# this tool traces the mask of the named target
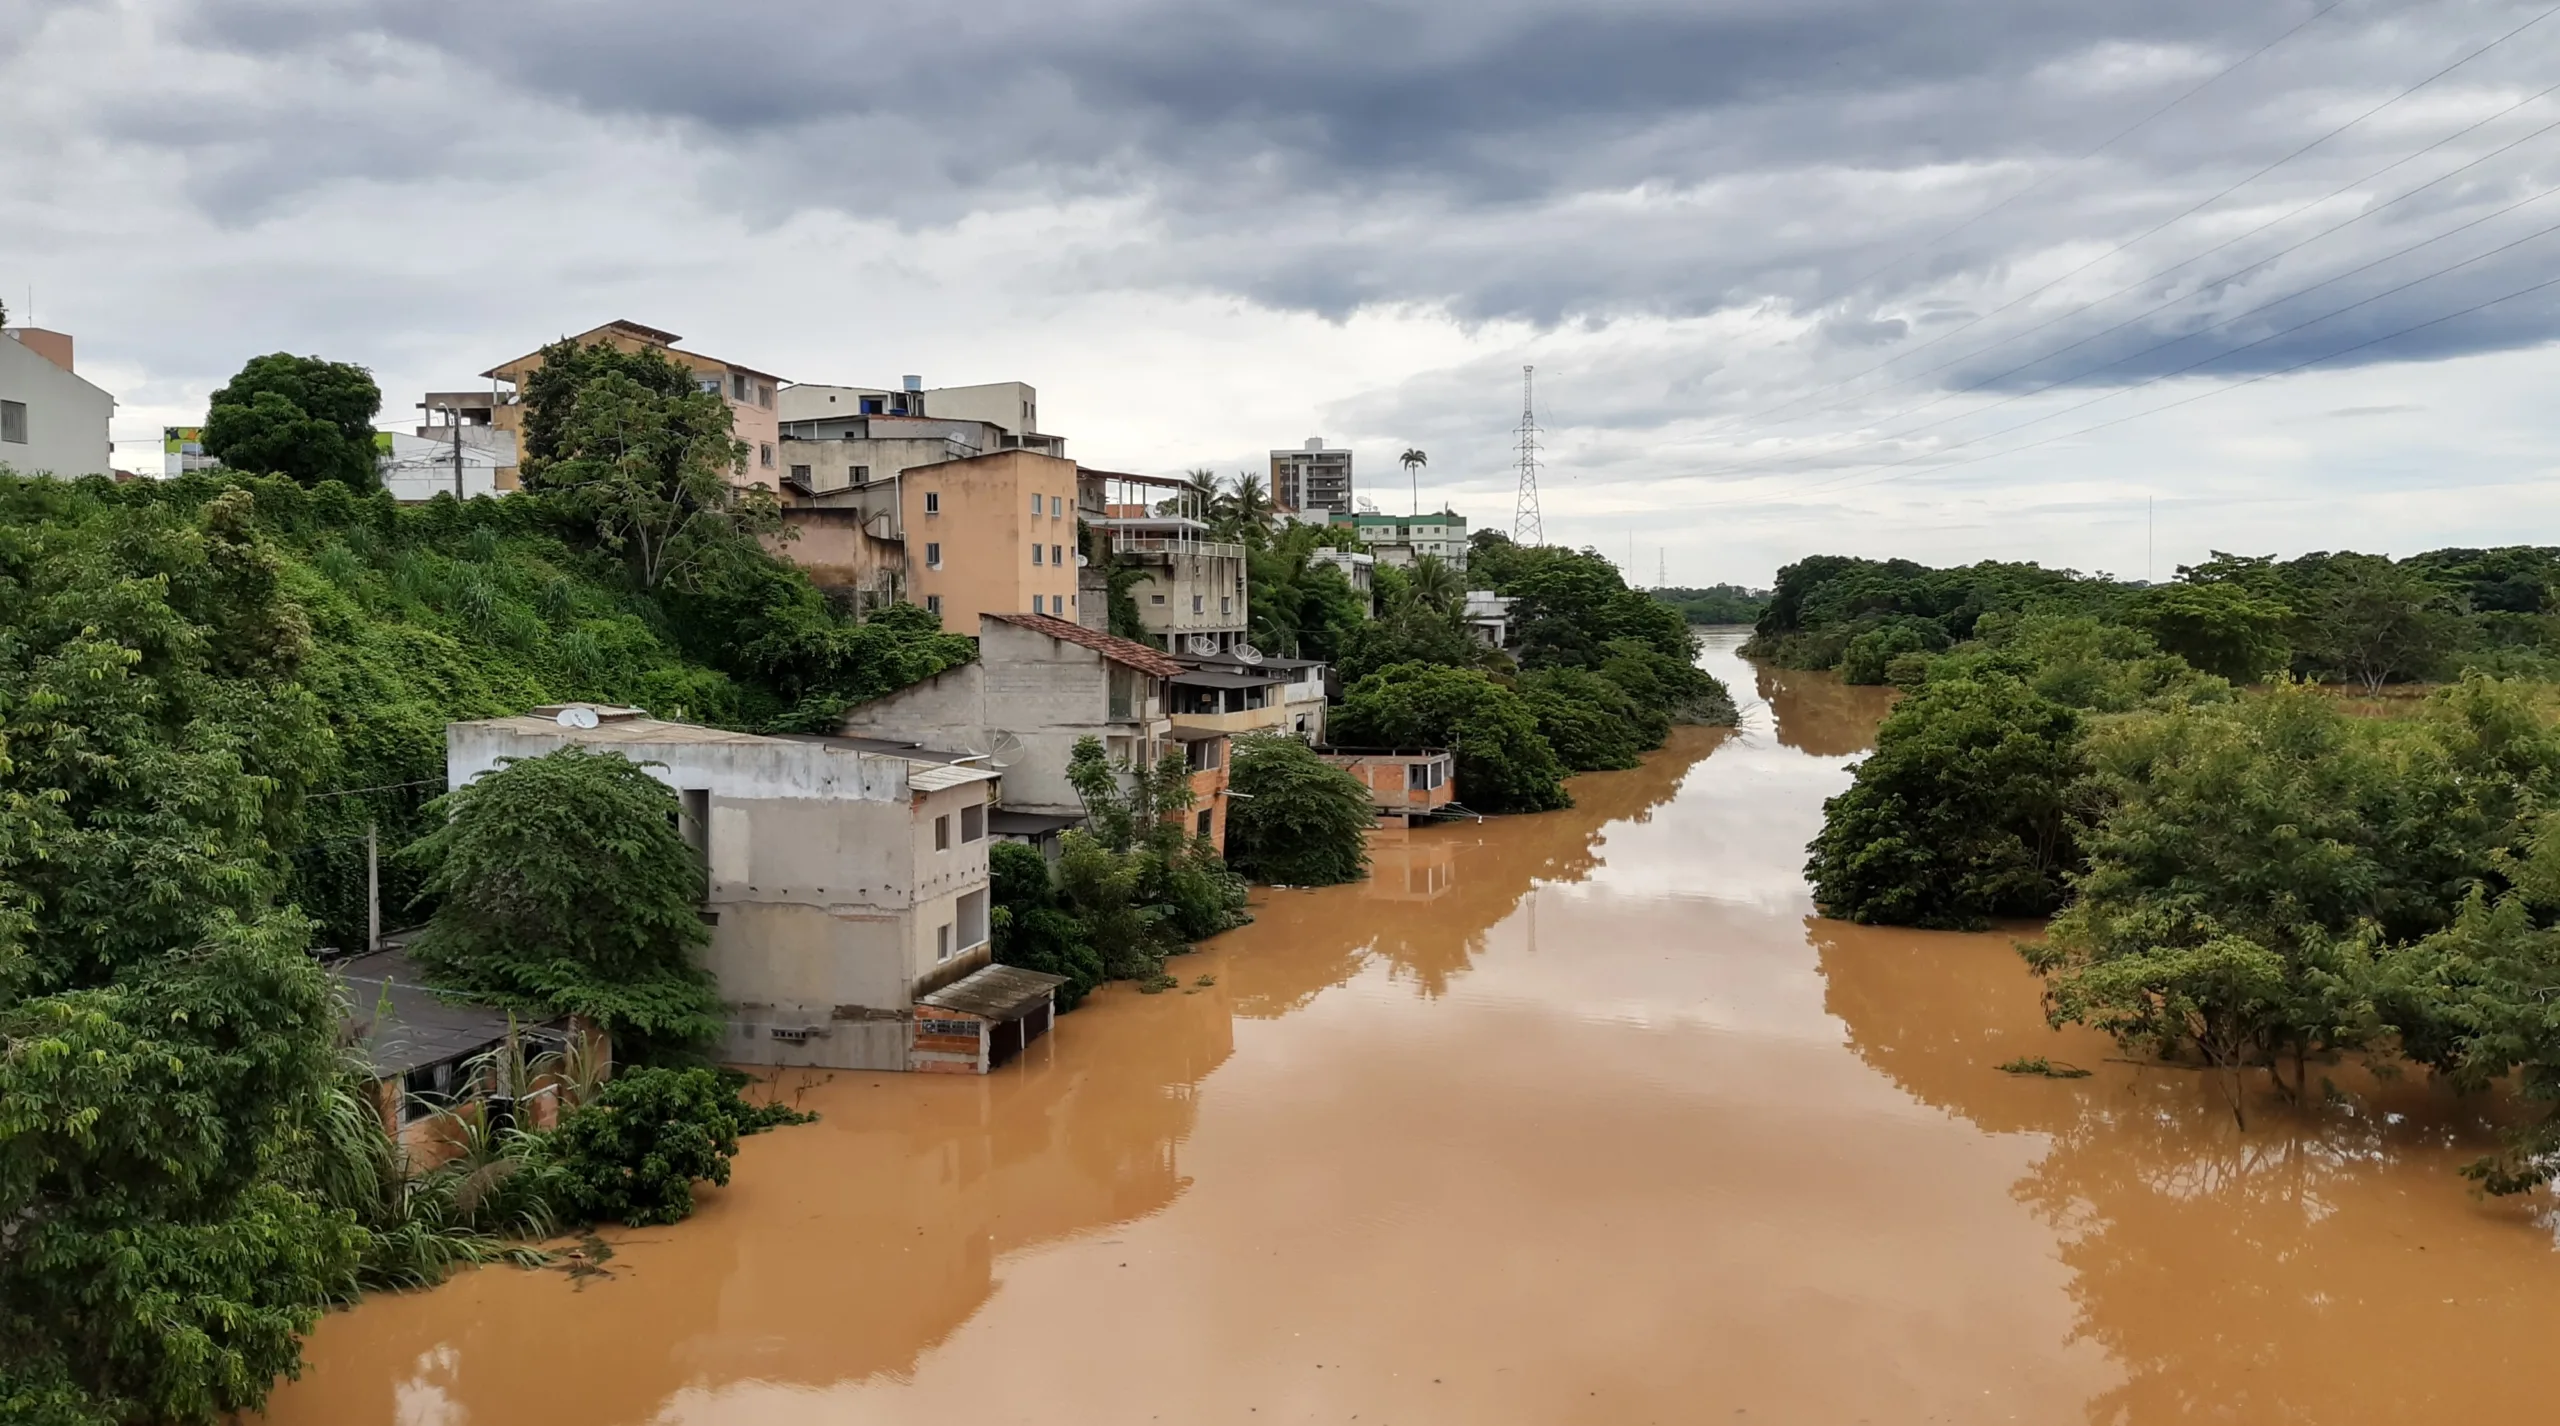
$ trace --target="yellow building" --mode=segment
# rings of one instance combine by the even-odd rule
[[[1070,460],[1014,449],[913,468],[899,476],[896,498],[906,566],[906,598],[939,615],[945,629],[976,635],[981,615],[1033,613],[1077,621],[1077,466]]]
[[[734,436],[746,445],[745,459],[736,476],[737,482],[774,488],[779,484],[779,433],[776,400],[780,377],[675,346],[677,334],[619,319],[575,337],[579,345],[607,344],[624,351],[656,350],[694,373],[698,389],[722,396],[731,410]],[[496,384],[488,403],[486,423],[513,436],[518,452],[523,449],[524,392],[526,380],[543,362],[539,349],[481,373]],[[481,419],[479,412],[462,413],[453,394],[431,393],[426,403],[431,421],[440,413],[469,424]],[[497,489],[519,488],[518,467],[510,465],[497,470]]]

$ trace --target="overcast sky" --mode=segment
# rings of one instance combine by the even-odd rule
[[[2539,0],[1685,0],[1030,0],[934,5],[674,0],[224,0],[95,4],[0,0],[0,290],[19,319],[74,332],[84,373],[119,395],[119,463],[156,470],[158,427],[201,420],[205,396],[252,354],[282,349],[366,364],[386,390],[384,423],[541,341],[622,316],[683,333],[686,345],[805,381],[1030,381],[1072,456],[1123,470],[1250,469],[1313,434],[1357,450],[1361,491],[1396,512],[1411,500],[1397,452],[1428,450],[1420,500],[1510,526],[1522,364],[1537,365],[1547,536],[1629,557],[1640,580],[1765,582],[1778,563],[1815,551],[2038,560],[2140,577],[2219,548],[2257,553],[2560,541],[2558,358],[2560,179],[2560,23]]]

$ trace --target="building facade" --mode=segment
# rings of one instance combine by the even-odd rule
[[[72,336],[31,326],[0,330],[0,465],[24,475],[44,474],[67,478],[114,473],[109,428],[116,404],[113,396],[76,374]]]
[[[654,719],[636,710],[572,707],[448,726],[448,786],[458,788],[510,758],[538,756],[571,743],[630,758],[678,791],[680,826],[708,863],[709,968],[718,983],[726,1024],[719,1057],[731,1063],[883,1070],[911,1069],[917,1000],[975,974],[989,961],[990,913],[986,850],[998,775],[960,753],[937,753],[913,743],[841,738],[760,736]]]
[[[1465,568],[1470,550],[1466,518],[1446,510],[1409,516],[1396,516],[1367,512],[1333,515],[1330,523],[1352,529],[1378,563],[1398,567],[1412,567],[1421,555],[1430,554],[1458,571]]]
[[[419,428],[423,433],[377,432],[377,471],[386,490],[403,503],[424,503],[443,493],[466,499],[498,493],[498,472],[515,468],[519,460],[513,436],[493,426],[450,423]]]
[[[1065,456],[1064,437],[1039,433],[1037,390],[1025,382],[1002,382],[960,387],[926,388],[920,377],[908,376],[900,390],[809,383],[785,387],[778,411],[785,426],[801,428],[805,439],[839,439],[896,434],[889,423],[875,429],[858,424],[866,417],[945,422],[961,428],[989,428],[984,436],[971,432],[967,438],[983,451],[1022,449],[1055,456]]]
[[[1078,486],[1084,519],[1114,563],[1137,568],[1138,578],[1129,590],[1145,640],[1179,657],[1229,650],[1248,641],[1247,565],[1244,545],[1215,539],[1205,517],[1208,493],[1190,480],[1079,468]]]
[[[902,535],[907,597],[941,617],[945,629],[975,634],[984,615],[1034,613],[1072,622],[1078,613],[1076,475],[1073,462],[1024,450],[1009,450],[909,470],[897,483],[895,535]]]
[[[580,346],[603,344],[625,351],[654,350],[691,371],[698,391],[721,396],[731,412],[733,435],[746,446],[743,459],[735,474],[736,483],[778,488],[781,474],[778,405],[781,378],[739,364],[677,347],[678,334],[619,319],[575,337]],[[539,349],[482,373],[493,385],[484,423],[505,432],[522,450],[525,383],[543,362]],[[450,393],[431,393],[421,405],[435,415],[440,397],[466,423],[478,409]],[[520,483],[517,466],[500,468],[496,478],[499,489],[516,489]]]
[[[1169,680],[1185,671],[1158,650],[1048,615],[986,613],[980,617],[978,659],[847,710],[840,730],[851,737],[931,740],[985,757],[983,765],[1003,775],[1006,811],[1054,816],[1081,816],[1084,806],[1066,775],[1075,746],[1085,736],[1098,738],[1113,761],[1150,765],[1160,757],[1174,735]]]
[[[1310,437],[1300,449],[1270,451],[1269,491],[1276,508],[1285,513],[1322,518],[1335,514],[1348,515],[1356,509],[1352,451],[1325,447],[1321,437]]]

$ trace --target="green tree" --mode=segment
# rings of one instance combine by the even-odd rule
[[[1475,670],[1420,663],[1398,663],[1369,674],[1351,688],[1342,705],[1330,715],[1330,735],[1343,746],[1446,749],[1455,754],[1457,795],[1467,806],[1483,812],[1534,812],[1571,805],[1562,783],[1564,770],[1538,729],[1537,717],[1518,695]]]
[[[1418,514],[1418,470],[1428,466],[1428,454],[1419,448],[1407,448],[1398,458],[1401,464],[1407,469],[1413,497],[1412,513]]]
[[[1564,766],[1575,771],[1635,768],[1641,752],[1660,744],[1668,724],[1612,680],[1577,668],[1531,670],[1518,679],[1515,690],[1536,718],[1540,732]]]
[[[441,986],[495,1001],[544,1018],[577,1013],[604,1025],[629,1057],[692,1048],[716,1039],[722,1023],[714,987],[698,956],[710,936],[699,915],[706,891],[703,861],[677,830],[680,806],[674,791],[626,758],[573,745],[540,757],[513,760],[447,796],[445,821],[406,853],[426,869],[425,894],[439,898],[435,914],[412,947],[416,961]]]
[[[746,445],[733,436],[730,409],[719,395],[694,389],[688,371],[656,351],[602,354],[565,343],[545,349],[543,366],[529,380],[525,485],[589,532],[601,548],[623,558],[635,583],[644,590],[699,581],[707,567],[741,546],[782,530],[778,499],[769,488],[738,483],[747,457]]]
[[[2078,749],[2080,718],[2072,709],[2038,695],[2013,676],[1989,671],[1978,677],[1934,677],[1900,702],[1879,728],[1873,753],[1858,765],[1852,787],[1825,803],[1823,829],[1812,845],[1806,872],[1824,914],[1859,923],[1971,928],[1994,917],[2043,915],[2060,903],[2065,875],[2077,861],[2072,789],[2084,770]]]
[[[2327,577],[2306,602],[2309,651],[2327,667],[2372,692],[2393,681],[2425,677],[2443,664],[2457,641],[2457,624],[2442,591],[2417,570],[2400,567],[2380,556],[2341,556],[2331,559]]]
[[[203,435],[205,450],[228,467],[245,472],[282,474],[308,486],[334,480],[361,491],[379,487],[376,441],[372,423],[381,406],[381,393],[370,373],[360,366],[277,353],[251,359],[227,384],[212,395]]]
[[[2294,614],[2280,601],[2254,596],[2238,584],[2181,582],[2140,591],[2127,602],[2124,621],[2149,633],[2161,649],[2181,657],[2197,669],[2237,684],[2252,683],[2284,670],[2292,655],[2285,631]]]
[[[1367,868],[1367,836],[1375,820],[1370,794],[1355,776],[1328,763],[1298,738],[1276,733],[1244,737],[1233,744],[1230,768],[1232,801],[1226,827],[1226,852],[1229,864],[1253,880],[1304,887],[1360,880]]]
[[[1109,976],[1102,955],[1093,947],[1087,926],[1062,906],[1049,864],[1039,851],[1021,843],[999,841],[989,847],[992,916],[992,955],[996,963],[1065,976],[1068,982],[1057,989],[1058,1008],[1070,1011]]]

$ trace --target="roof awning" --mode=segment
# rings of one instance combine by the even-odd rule
[[[1003,965],[989,965],[954,983],[917,999],[918,1006],[959,1012],[1001,1022],[1017,1019],[1050,1002],[1056,987],[1067,983],[1067,977]]]
[[[1175,686],[1227,690],[1238,690],[1284,685],[1291,681],[1284,673],[1247,673],[1218,670],[1194,669],[1171,677],[1168,681]]]
[[[972,783],[997,780],[999,774],[987,769],[949,764],[912,762],[908,763],[908,784],[911,790],[927,792],[943,790]]]

